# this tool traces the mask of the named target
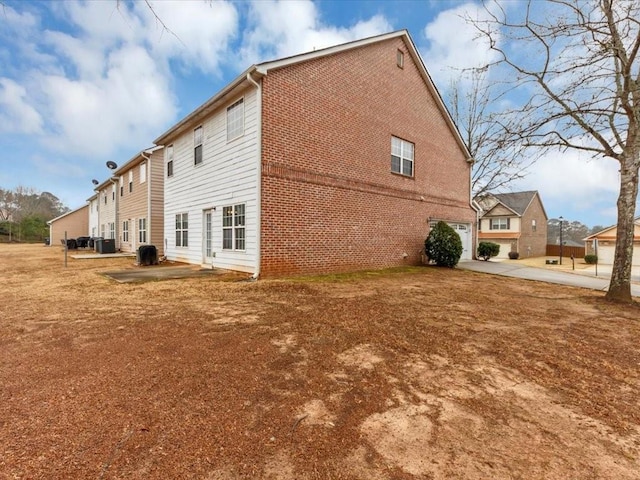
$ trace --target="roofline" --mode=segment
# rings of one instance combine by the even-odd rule
[[[591,240],[598,236],[602,233],[612,229],[617,228],[617,223],[612,225],[611,225],[603,229],[584,238],[584,242],[585,241]],[[633,222],[635,226],[640,226],[637,222],[640,220],[640,216],[638,216],[634,218]]]
[[[396,38],[402,38],[407,46],[410,54],[414,61],[424,81],[435,100],[437,106],[453,134],[456,141],[466,157],[466,161],[472,163],[474,160],[438,90],[429,73],[407,29],[395,31],[345,43],[305,53],[252,65],[216,94],[199,107],[153,141],[157,145],[163,145],[166,141],[185,129],[195,120],[207,114],[212,107],[223,99],[244,82],[250,85],[247,79],[250,75],[257,73],[259,77],[266,76],[269,71],[358,48],[372,44]]]
[[[139,163],[147,159],[143,155],[143,153],[151,154],[156,151],[165,147],[155,145],[139,152],[124,164],[120,167],[114,171],[113,176],[117,176],[123,173],[127,170]]]
[[[73,210],[65,213],[46,222],[49,225],[55,221],[56,221],[62,218],[77,212],[84,208],[88,208],[89,206],[90,205],[86,204]]]

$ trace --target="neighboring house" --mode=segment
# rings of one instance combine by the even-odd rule
[[[97,194],[95,194],[87,200],[88,204],[89,219],[88,222],[88,231],[86,235],[93,237],[97,237],[99,230],[99,202]]]
[[[139,153],[114,172],[114,177],[118,178],[117,205],[118,231],[117,235],[119,248],[123,252],[135,252],[140,245],[155,245],[160,256],[164,252],[164,217],[163,210],[164,188],[164,159],[162,147],[155,147]]]
[[[330,272],[419,264],[430,225],[441,219],[451,224],[464,240],[463,258],[473,258],[475,212],[470,201],[470,173],[472,160],[407,31],[403,30],[250,67],[229,85],[153,142],[165,147],[165,255],[172,260],[249,272],[254,276]]]
[[[612,265],[613,264],[617,233],[617,225],[612,225],[585,238],[585,249],[587,254],[595,254],[596,243],[593,241],[597,240],[597,249],[598,263]],[[635,266],[640,266],[640,217],[634,218],[634,235],[632,265]]]
[[[546,255],[547,234],[547,216],[538,191],[525,191],[512,193],[496,194],[487,194],[475,199],[482,209],[478,234],[479,241],[489,241],[500,245],[500,252],[497,258],[508,258],[509,252],[517,252],[522,257],[537,257]]]
[[[119,195],[116,195],[118,183],[117,177],[111,177],[99,185],[95,189],[98,202],[98,232],[97,236],[107,239],[115,239],[115,248],[119,250],[120,246],[118,240],[118,214],[117,216]]]
[[[88,205],[83,206],[59,216],[47,222],[50,231],[49,235],[50,239],[49,245],[62,245],[65,238],[65,231],[67,239],[74,239],[81,236],[86,236],[88,231],[89,209]]]

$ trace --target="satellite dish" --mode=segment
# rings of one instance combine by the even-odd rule
[[[106,164],[109,169],[114,170],[117,168],[117,164],[115,162],[111,161],[107,161]]]
[[[93,179],[92,182],[94,185],[98,185],[99,183],[99,181],[95,179]]]

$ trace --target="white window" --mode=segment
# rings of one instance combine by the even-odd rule
[[[246,246],[245,229],[245,204],[239,204],[234,206],[227,206],[223,207],[223,249],[230,250],[245,250]]]
[[[120,192],[120,196],[123,196],[124,184],[123,176],[120,176],[119,179]]]
[[[140,180],[140,182],[141,184],[146,182],[146,162],[144,162],[140,164],[139,172]]]
[[[202,164],[203,159],[203,129],[201,125],[194,130],[194,165]]]
[[[508,218],[491,218],[490,221],[490,230],[508,230],[510,226],[510,219]]]
[[[413,176],[414,152],[414,144],[396,137],[391,136],[391,172],[398,173],[407,176]]]
[[[397,50],[396,61],[397,61],[397,65],[399,68],[403,68],[404,66],[404,52],[403,54],[402,50]]]
[[[236,102],[227,108],[227,141],[230,141],[244,134],[244,99],[241,99]]]
[[[169,177],[173,176],[173,168],[174,152],[173,145],[169,145],[167,148],[166,153],[166,158],[167,164],[166,162],[167,167],[166,171],[167,177]]]
[[[105,238],[105,224],[101,224],[101,235],[99,235],[103,238]]]
[[[129,220],[124,220],[122,226],[122,241],[125,242],[129,243]]]
[[[176,246],[179,247],[188,247],[188,213],[182,213],[176,215],[176,230],[175,228]]]
[[[535,232],[537,231],[537,227],[536,220],[534,219],[532,219],[532,232],[536,233]]]
[[[108,224],[109,228],[109,238],[111,239],[115,239],[115,223],[113,222],[111,222]]]
[[[133,180],[133,172],[131,169],[129,172],[129,190],[130,194],[132,192]]]
[[[138,219],[138,234],[139,238],[138,239],[139,243],[146,243],[147,241],[146,220],[146,218],[142,218]]]
[[[115,201],[116,185],[114,184],[112,184],[112,201]]]

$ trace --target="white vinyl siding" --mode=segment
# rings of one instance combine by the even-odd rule
[[[214,267],[250,272],[255,270],[257,256],[258,208],[257,201],[259,164],[257,139],[258,127],[255,89],[250,88],[243,95],[244,125],[243,135],[232,142],[227,142],[227,108],[229,104],[223,106],[202,121],[203,137],[203,163],[197,168],[193,168],[193,130],[189,130],[177,137],[168,139],[168,143],[173,145],[174,157],[174,174],[170,182],[165,182],[165,234],[167,249],[167,259],[201,265],[206,254],[203,212],[211,211],[212,232],[210,252]],[[240,204],[245,206],[245,231],[244,250],[223,249],[222,215],[224,206]],[[180,213],[188,213],[189,227],[188,247],[176,247],[176,215]]]

